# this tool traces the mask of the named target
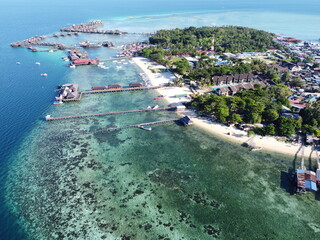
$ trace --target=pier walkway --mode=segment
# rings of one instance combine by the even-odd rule
[[[125,129],[134,128],[140,128],[143,126],[160,125],[158,124],[173,123],[179,121],[179,119],[170,119],[166,120],[163,120],[151,122],[137,124],[124,126],[113,128],[105,128],[99,129],[92,131],[88,131],[72,134],[57,136],[50,138],[53,140],[60,140],[65,139],[72,136],[78,136],[90,134],[105,133],[111,132],[113,131],[117,131]]]
[[[163,108],[158,108],[154,109],[150,108],[145,109],[133,110],[122,111],[112,112],[99,113],[93,114],[75,115],[68,116],[52,117],[49,115],[46,116],[45,119],[47,121],[66,120],[69,119],[74,119],[92,117],[102,116],[115,115],[131,113],[143,112],[147,112],[164,111],[177,110],[177,107],[161,107]]]
[[[103,93],[116,92],[136,91],[148,90],[152,90],[161,88],[163,86],[153,86],[151,87],[136,87],[132,88],[128,87],[111,89],[99,90],[86,90],[81,92],[82,95],[89,94]]]
[[[101,59],[100,60],[101,62],[110,61],[115,61],[124,60],[122,59],[127,60],[132,59],[132,57],[113,57],[115,58]]]
[[[80,101],[82,97],[82,95],[96,94],[101,93],[109,93],[120,92],[135,91],[152,90],[161,88],[164,86],[152,86],[150,87],[134,87],[132,88],[128,87],[118,88],[99,90],[86,90],[79,92],[79,93],[78,97],[69,99],[62,99],[63,102],[71,102]]]

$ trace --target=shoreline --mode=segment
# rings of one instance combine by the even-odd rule
[[[301,145],[283,142],[276,139],[276,137],[255,135],[252,137],[248,137],[246,132],[233,127],[229,127],[219,123],[215,123],[203,117],[196,116],[195,111],[188,110],[184,113],[191,117],[194,124],[195,125],[212,134],[218,137],[220,137],[226,140],[240,145],[249,141],[255,145],[255,148],[263,148],[260,150],[265,151],[274,152],[287,155],[294,156],[296,155],[302,157]],[[131,58],[137,66],[146,74],[153,86],[157,86],[160,84],[167,83],[175,78],[172,73],[154,73],[149,69],[150,65],[155,66],[159,65],[146,58],[138,57]],[[156,89],[160,94],[165,96],[164,99],[171,105],[183,105],[181,104],[189,99],[183,98],[175,98],[174,96],[178,94],[193,94],[187,87],[170,87],[168,88],[164,88]],[[316,155],[311,146],[305,146],[304,153],[305,157],[310,158],[308,157],[316,158]]]

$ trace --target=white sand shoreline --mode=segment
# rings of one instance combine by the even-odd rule
[[[296,155],[301,156],[302,152],[299,151],[301,144],[293,144],[279,141],[274,137],[267,136],[263,137],[258,135],[252,138],[247,137],[247,132],[237,129],[233,127],[228,127],[224,125],[218,123],[214,123],[204,118],[197,117],[193,111],[188,111],[187,115],[191,116],[192,120],[195,125],[216,136],[218,136],[226,140],[239,144],[249,141],[254,144],[256,148],[261,148],[264,150],[289,155]],[[174,75],[170,73],[154,73],[150,71],[149,67],[151,66],[156,67],[157,65],[148,59],[140,57],[136,57],[132,59],[148,77],[150,81],[153,86],[158,86],[162,84],[167,83],[175,79]],[[164,95],[166,100],[169,104],[176,105],[180,105],[184,102],[189,100],[185,98],[178,99],[173,96],[180,94],[191,94],[190,88],[182,87],[184,88],[176,87],[171,87],[167,88],[163,88],[157,89],[160,95]],[[310,155],[314,158],[316,157],[316,153],[313,151],[311,146],[307,146],[309,147],[305,147],[304,154],[307,159]]]

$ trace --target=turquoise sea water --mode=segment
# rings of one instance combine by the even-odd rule
[[[177,117],[172,113],[165,113],[116,116],[48,123],[42,120],[45,115],[50,114],[54,116],[141,108],[155,104],[153,99],[158,93],[124,93],[84,97],[80,103],[73,103],[56,106],[51,105],[55,94],[55,86],[69,82],[77,82],[83,90],[95,85],[115,83],[126,84],[139,81],[139,69],[131,63],[126,64],[107,62],[108,70],[89,67],[69,69],[61,59],[63,52],[50,53],[32,53],[24,49],[13,49],[8,46],[10,42],[27,38],[39,34],[50,34],[64,26],[96,19],[105,20],[107,28],[117,28],[130,32],[152,31],[162,28],[213,25],[243,25],[309,40],[318,40],[320,36],[320,10],[318,1],[269,1],[263,4],[256,1],[152,1],[119,1],[115,2],[95,1],[76,1],[44,3],[40,1],[22,1],[6,2],[0,10],[1,30],[0,47],[1,51],[0,138],[0,234],[2,239],[119,239],[130,236],[134,239],[212,239],[210,233],[223,239],[290,239],[294,238],[315,239],[320,237],[319,203],[312,194],[304,196],[292,196],[280,187],[281,171],[287,171],[292,165],[293,158],[264,153],[252,153],[209,135],[196,128],[184,128],[171,124],[156,127],[151,132],[132,129],[106,135],[98,134],[71,136],[76,132]],[[83,36],[68,38],[60,41],[73,44],[87,39],[94,41],[111,40],[118,46],[126,42],[143,40],[143,37],[132,35],[121,37]],[[116,49],[90,50],[90,56],[104,58],[115,56]],[[67,139],[59,141],[52,140],[50,136],[71,135]],[[48,78],[40,78],[42,72],[48,73]],[[40,66],[34,65],[36,61],[42,62]]]

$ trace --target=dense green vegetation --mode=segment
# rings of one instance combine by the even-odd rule
[[[302,128],[302,119],[298,119],[283,117],[281,117],[281,111],[283,105],[290,107],[290,104],[287,98],[291,93],[287,87],[283,85],[277,85],[264,88],[258,86],[252,90],[246,90],[238,92],[235,96],[232,97],[220,96],[213,94],[196,95],[190,103],[193,107],[207,115],[214,115],[220,122],[227,123],[239,123],[241,122],[253,124],[258,123],[265,123],[266,127],[257,129],[256,132],[262,135],[272,135],[277,134],[283,136],[290,136]],[[319,118],[320,116],[320,105],[319,107]]]
[[[271,39],[276,35],[263,31],[245,27],[233,26],[226,26],[224,27],[199,27],[201,28],[191,27],[183,29],[163,30],[157,31],[156,34],[149,39],[150,43],[158,46],[159,48],[166,49],[167,55],[187,53],[188,54],[194,54],[197,50],[201,50],[205,51],[210,50],[211,46],[212,36],[215,35],[215,52],[229,52],[233,53],[248,52],[255,52],[264,51],[271,47],[281,47]]]
[[[302,110],[300,115],[281,116],[283,106],[291,108],[288,98],[292,93],[284,84],[294,87],[302,87],[306,84],[298,77],[292,77],[289,71],[279,72],[279,66],[255,59],[253,60],[229,59],[225,53],[258,52],[264,52],[269,48],[285,49],[273,41],[274,34],[250,28],[234,26],[227,26],[223,27],[191,27],[183,29],[163,30],[158,31],[155,35],[149,38],[150,43],[155,46],[141,50],[140,54],[168,67],[182,77],[176,81],[176,85],[182,85],[184,80],[191,80],[201,86],[214,86],[213,76],[218,76],[251,73],[255,75],[261,74],[278,85],[263,88],[259,86],[252,90],[239,91],[234,97],[219,96],[214,94],[195,95],[190,104],[205,115],[214,115],[221,123],[246,123],[250,124],[263,123],[265,127],[255,128],[253,132],[263,135],[270,135],[291,136],[298,131],[314,134],[320,136],[320,113],[320,104],[317,103]],[[219,60],[227,60],[218,64],[216,59],[209,57],[207,51],[211,50],[213,35],[215,36],[215,54],[219,56]],[[193,65],[181,55],[196,56],[196,59],[192,59]],[[287,54],[288,61],[295,61],[294,54]]]

